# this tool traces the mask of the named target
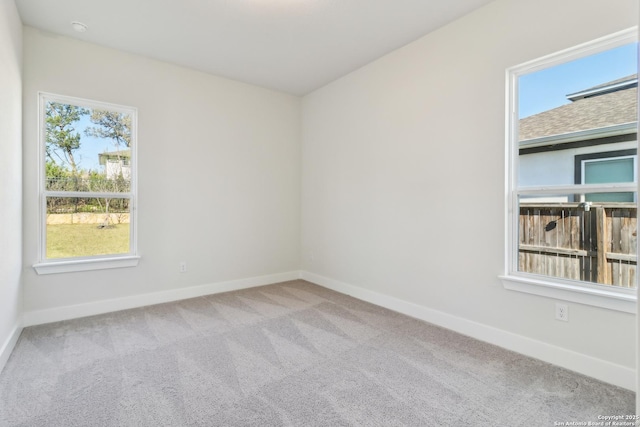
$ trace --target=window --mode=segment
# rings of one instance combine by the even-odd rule
[[[502,277],[505,288],[634,313],[637,282],[637,120],[638,90],[636,29],[632,29],[512,68],[508,70],[508,159],[506,272]]]
[[[135,208],[136,168],[136,112],[134,108],[56,95],[41,93],[39,98],[40,118],[40,233],[40,260],[34,267],[39,274],[43,274],[133,266],[137,265]]]
[[[576,170],[576,184],[594,184],[624,182],[637,182],[637,159],[636,150],[624,150],[614,152],[596,153],[576,156],[575,166]],[[615,202],[634,202],[633,194],[629,193],[600,193],[590,195],[585,199],[586,201]]]

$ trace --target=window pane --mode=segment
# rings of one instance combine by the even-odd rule
[[[612,159],[593,161],[585,161],[584,166],[584,184],[610,183],[634,182],[634,158],[622,158],[620,159]]]
[[[589,161],[584,161],[584,184],[612,183],[634,182],[634,157],[621,158]],[[590,201],[611,202],[634,202],[633,194],[629,193],[596,193],[588,195],[586,200]]]
[[[114,111],[94,109],[68,104],[48,101],[45,106],[46,164],[46,190],[53,191],[126,192],[130,192],[131,168],[131,128],[132,118],[130,114]]]
[[[575,198],[580,198],[580,195],[551,195],[543,197],[519,197],[518,247],[518,271],[573,280],[631,288],[636,288],[636,274],[637,208],[635,203],[613,202],[569,202]],[[583,197],[588,200],[594,194],[588,194]],[[633,199],[635,194],[626,193]]]
[[[596,157],[600,154],[615,151],[636,150],[637,94],[637,43],[631,43],[622,46],[518,76],[517,99],[518,116],[516,141],[519,152],[518,187],[523,187],[593,183],[634,182],[633,166],[628,157],[617,164],[615,158],[610,165],[593,160],[581,162],[575,160],[588,156]],[[595,169],[588,172],[579,170],[585,166]]]
[[[46,240],[46,258],[52,259],[59,258],[82,257],[112,254],[130,254],[130,211],[128,198],[73,198],[47,197]]]

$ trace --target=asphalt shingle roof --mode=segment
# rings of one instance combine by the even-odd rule
[[[579,99],[568,104],[521,119],[519,125],[519,133],[520,141],[587,130],[633,122],[637,122],[637,86],[595,96]],[[607,86],[625,80],[620,78],[619,80],[595,87],[591,89]]]

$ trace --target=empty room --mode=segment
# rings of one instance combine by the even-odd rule
[[[636,425],[638,379],[637,250],[638,1],[410,0],[111,0],[0,0],[0,426],[487,426]]]

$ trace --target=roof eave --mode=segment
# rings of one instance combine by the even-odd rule
[[[593,139],[629,134],[637,132],[637,121],[627,123],[603,127],[561,134],[542,137],[525,140],[519,141],[519,148],[526,148],[560,144]]]
[[[574,101],[596,95],[615,91],[623,89],[629,89],[638,86],[638,77],[631,79],[616,83],[611,85],[598,87],[585,90],[566,95],[567,99]]]

